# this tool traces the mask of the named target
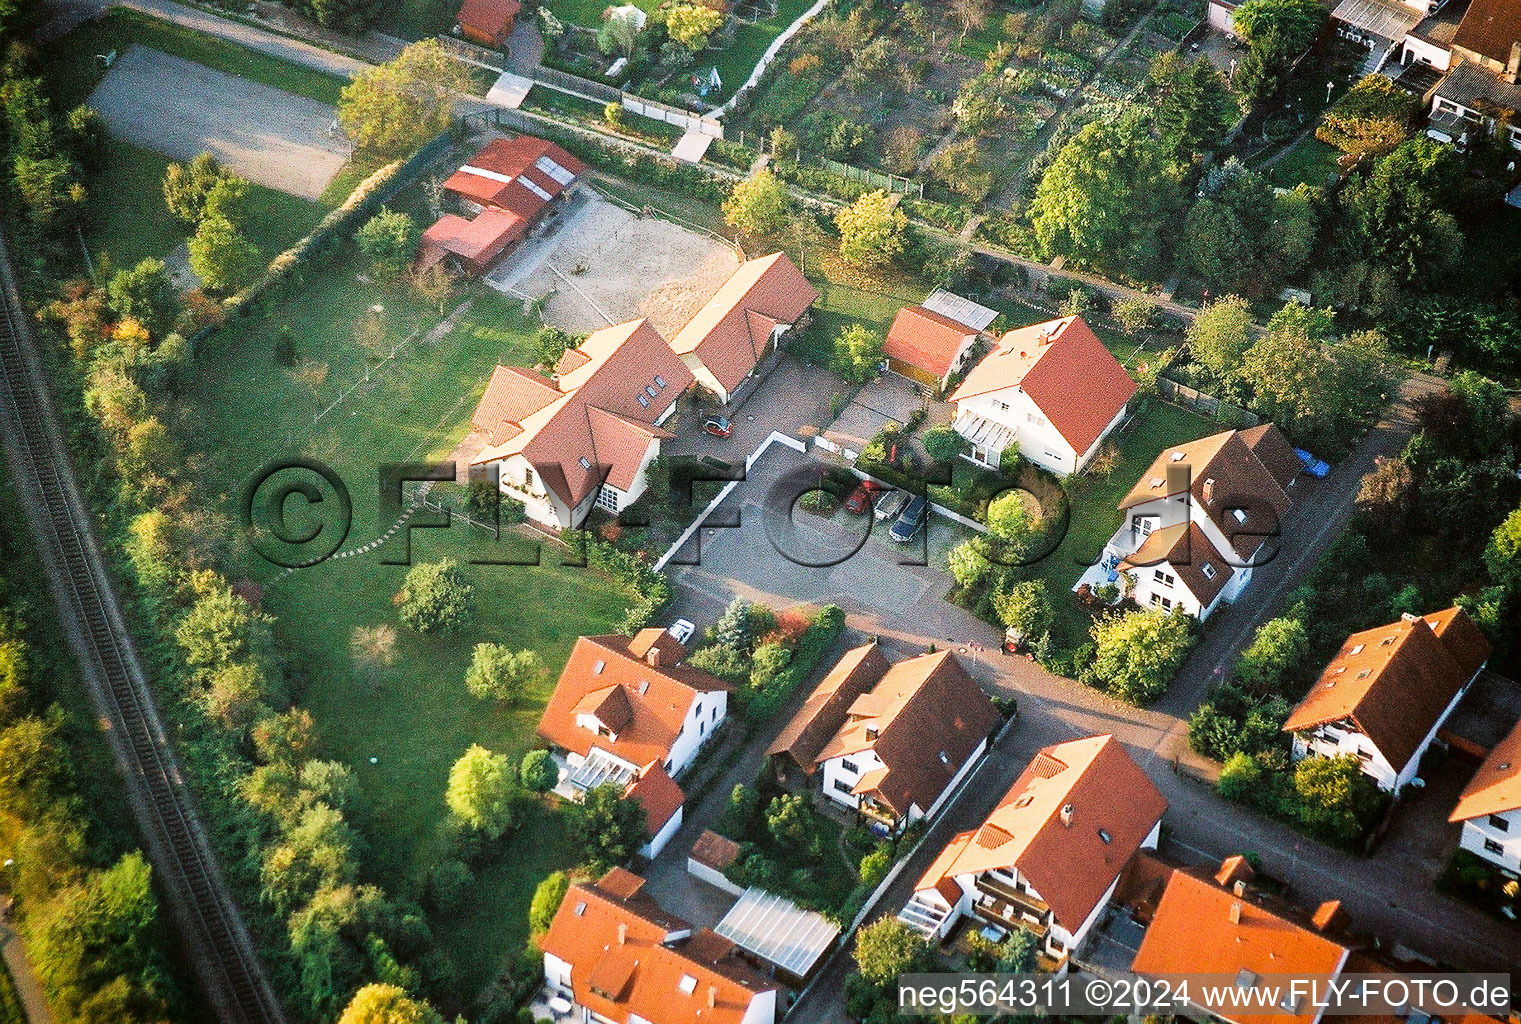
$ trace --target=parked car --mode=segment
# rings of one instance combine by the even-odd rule
[[[844,506],[847,512],[856,515],[864,514],[872,504],[874,494],[885,489],[884,485],[870,480],[863,480],[847,499]]]
[[[732,434],[733,427],[731,422],[726,417],[716,416],[707,419],[704,424],[704,431],[715,436],[727,438]]]
[[[1328,463],[1316,457],[1311,453],[1302,449],[1295,449],[1296,454],[1305,467],[1305,471],[1317,479],[1325,478],[1330,470]]]
[[[900,515],[912,497],[907,491],[891,490],[883,493],[876,502],[874,517],[876,521],[885,521],[893,519]]]
[[[687,644],[695,634],[695,624],[689,620],[679,619],[668,628],[667,633],[680,643]]]
[[[890,536],[895,542],[906,543],[913,539],[923,526],[927,509],[927,499],[922,496],[915,496],[895,521],[890,531]]]

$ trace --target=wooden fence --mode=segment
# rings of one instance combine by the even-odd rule
[[[721,138],[725,135],[722,122],[715,118],[626,92],[612,85],[568,73],[558,69],[541,66],[534,71],[533,78],[537,84],[580,98],[602,103],[617,102],[632,113],[678,126],[686,130]]]
[[[1197,411],[1218,421],[1239,428],[1248,428],[1256,426],[1261,422],[1261,418],[1253,412],[1165,377],[1159,377],[1157,382],[1159,391],[1163,398],[1175,404]]]

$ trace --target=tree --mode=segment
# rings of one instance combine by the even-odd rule
[[[104,120],[97,111],[89,107],[81,105],[74,108],[66,116],[62,142],[63,147],[87,173],[98,173],[106,164],[109,148],[109,139]]]
[[[1460,264],[1463,252],[1463,235],[1449,208],[1461,185],[1461,163],[1450,148],[1423,137],[1402,143],[1375,163],[1367,176],[1355,176],[1338,196],[1345,229],[1342,242],[1354,257],[1364,257],[1388,269],[1402,283],[1426,289],[1441,281]]]
[[[236,595],[221,577],[207,572],[198,582],[196,600],[177,625],[174,634],[188,665],[204,678],[217,668],[237,662],[251,662],[268,673],[277,663],[271,627],[273,620]]]
[[[1200,57],[1190,62],[1176,51],[1167,51],[1154,58],[1149,68],[1149,77],[1154,89],[1152,100],[1155,104],[1156,131],[1175,159],[1187,162],[1195,155],[1218,143],[1239,114],[1239,109],[1230,92],[1228,82],[1207,57]]]
[[[558,780],[559,771],[556,762],[548,750],[535,749],[526,752],[519,767],[519,777],[524,789],[536,793],[546,793],[553,789]]]
[[[769,169],[763,169],[736,184],[729,199],[725,200],[722,207],[726,223],[747,235],[772,235],[786,226],[789,199],[786,187]]]
[[[226,665],[215,670],[210,677],[210,685],[206,695],[206,704],[209,714],[229,730],[241,732],[268,713],[270,709],[266,702],[268,685],[257,665],[245,662]]]
[[[1485,565],[1493,582],[1507,591],[1513,598],[1521,595],[1521,507],[1509,514],[1493,533],[1483,553]]]
[[[171,214],[189,226],[198,224],[204,216],[207,198],[213,187],[228,174],[210,152],[203,152],[195,157],[187,164],[173,162],[168,165],[162,184],[166,205]]]
[[[1096,648],[1094,659],[1087,671],[1087,678],[1117,698],[1136,705],[1152,702],[1163,694],[1195,641],[1190,618],[1180,613],[1164,613],[1158,610],[1136,610],[1124,614],[1106,616],[1094,622],[1091,632]]]
[[[922,438],[924,449],[931,459],[938,464],[949,464],[966,449],[966,440],[950,426],[942,424],[926,431]]]
[[[1234,380],[1239,376],[1244,356],[1252,344],[1255,324],[1247,301],[1240,296],[1230,295],[1204,307],[1195,318],[1187,333],[1187,343],[1194,358],[1213,372],[1223,381]]]
[[[131,269],[118,270],[111,278],[107,288],[110,307],[118,318],[132,318],[142,324],[155,337],[162,337],[172,328],[179,309],[178,295],[161,260],[146,257]]]
[[[413,288],[424,301],[433,306],[442,314],[446,303],[453,293],[454,285],[454,278],[444,263],[439,262],[411,271],[408,276]]]
[[[388,669],[395,663],[397,634],[393,627],[382,624],[372,627],[356,626],[350,635],[350,649],[351,659],[357,673],[367,680],[372,689],[377,687]]]
[[[636,800],[624,799],[620,787],[607,783],[588,792],[573,825],[573,836],[582,852],[583,860],[593,873],[600,874],[629,862],[649,838],[644,807]]]
[[[1329,13],[1314,0],[1248,0],[1234,11],[1235,30],[1249,43],[1249,49],[1235,76],[1235,83],[1250,103],[1255,104],[1274,95],[1281,86],[1282,80],[1293,63],[1313,43]]]
[[[384,207],[360,228],[356,235],[359,248],[369,261],[372,271],[390,277],[398,276],[409,266],[417,252],[420,233],[415,221],[406,213]]]
[[[542,661],[536,652],[531,650],[511,651],[503,645],[494,643],[480,643],[473,650],[472,662],[465,675],[465,684],[471,695],[479,699],[492,699],[506,703],[515,702],[529,686],[543,678],[545,671]]]
[[[372,983],[364,986],[357,991],[338,1019],[338,1024],[443,1024],[443,1018],[426,1002],[413,999],[401,988],[392,984]]]
[[[13,166],[15,187],[25,205],[29,218],[45,232],[59,232],[77,224],[85,207],[87,193],[79,178],[79,167],[70,159],[62,155],[44,158],[18,157]]]
[[[961,41],[970,31],[983,27],[992,14],[993,6],[991,0],[951,0],[950,7],[955,17],[962,25]]]
[[[835,339],[832,367],[840,376],[853,383],[864,383],[876,373],[881,360],[884,343],[882,336],[856,322],[845,327]]]
[[[640,27],[634,18],[618,14],[605,17],[596,34],[596,41],[599,49],[604,55],[627,58],[633,57],[637,49]]]
[[[922,936],[894,917],[884,917],[864,927],[858,932],[854,958],[862,977],[879,989],[885,989],[897,981],[898,975],[909,972],[918,964],[922,964],[927,957],[928,947]]]
[[[720,27],[723,17],[717,10],[697,4],[679,4],[668,9],[665,15],[665,22],[670,38],[692,53],[706,48],[709,35]]]
[[[906,214],[894,207],[893,198],[884,190],[877,190],[863,195],[850,205],[836,213],[835,222],[840,234],[840,253],[845,260],[860,266],[872,266],[890,262],[903,251],[903,232],[907,222]]]
[[[1306,757],[1295,765],[1293,776],[1294,789],[1299,799],[1296,815],[1307,829],[1328,834],[1345,845],[1355,843],[1371,825],[1383,802],[1375,783],[1362,772],[1360,762],[1354,754],[1335,757]]]
[[[1387,349],[1377,332],[1364,332],[1349,336],[1333,347],[1326,344],[1313,328],[1282,319],[1280,313],[1269,325],[1269,332],[1246,353],[1242,376],[1255,388],[1260,409],[1286,429],[1332,452],[1345,450],[1365,426],[1374,421],[1385,403]]]
[[[874,891],[891,869],[893,862],[893,853],[890,844],[883,843],[864,855],[859,863],[859,876],[863,887]]]
[[[1153,300],[1138,296],[1133,297],[1127,296],[1113,302],[1111,309],[1113,316],[1123,329],[1132,334],[1138,334],[1151,328],[1157,319],[1158,307]]]
[[[283,0],[288,4],[314,20],[324,27],[350,34],[360,35],[373,23],[382,5],[381,0]]]
[[[361,72],[341,91],[337,118],[347,136],[357,147],[384,155],[395,155],[407,152],[445,130],[450,124],[454,94],[470,91],[470,70],[450,56],[435,39],[413,43],[392,61]]]
[[[1259,627],[1250,645],[1243,651],[1235,669],[1235,677],[1245,686],[1259,694],[1281,694],[1286,692],[1286,683],[1298,668],[1308,648],[1308,636],[1303,623],[1297,618],[1284,616],[1270,620]]]
[[[466,581],[457,563],[449,558],[438,562],[418,564],[408,571],[402,587],[393,600],[398,607],[400,620],[405,625],[422,633],[437,632],[446,635],[456,634],[465,628],[474,618],[473,586]]]
[[[1318,139],[1350,154],[1380,153],[1391,150],[1409,136],[1420,111],[1420,102],[1384,75],[1370,74],[1361,79],[1326,111],[1316,132]]]
[[[1414,503],[1415,478],[1409,463],[1400,457],[1376,456],[1373,469],[1363,477],[1356,500],[1359,507],[1374,513],[1383,521],[1398,528],[1411,510]]]
[[[556,871],[549,875],[538,884],[531,900],[529,911],[530,930],[533,935],[541,935],[548,932],[554,917],[564,899],[569,887],[569,878],[564,872]]]
[[[207,288],[216,291],[234,291],[249,282],[260,267],[261,260],[260,253],[239,227],[225,217],[215,216],[204,219],[188,243],[190,266]]]
[[[1037,527],[1036,517],[1032,516],[1025,504],[1024,493],[1017,489],[1009,489],[994,498],[988,504],[985,517],[990,534],[1006,545],[1020,547],[1028,542]]]
[[[1029,208],[1030,220],[1043,251],[1050,256],[1061,254],[1089,263],[1104,262],[1142,272],[1159,258],[1158,239],[1166,236],[1165,225],[1179,205],[1177,175],[1170,158],[1140,113],[1128,112],[1117,118],[1096,120],[1084,126],[1060,150],[1040,180]]]
[[[452,816],[474,830],[493,840],[516,825],[517,818],[515,774],[505,755],[490,751],[478,745],[472,745],[454,764],[450,772],[445,800]]]
[[[976,589],[986,578],[993,567],[984,553],[986,542],[977,537],[964,541],[951,548],[946,554],[946,569],[963,591]]]
[[[354,321],[352,328],[353,339],[358,346],[372,362],[381,363],[390,353],[390,344],[385,320],[379,314],[372,311],[367,311]]]
[[[783,794],[774,798],[766,809],[765,816],[767,832],[779,846],[797,849],[805,849],[817,840],[818,822],[807,797],[800,794]]]
[[[1054,608],[1044,580],[1033,579],[1018,582],[1011,585],[1000,585],[992,595],[993,608],[999,619],[1006,627],[1018,630],[1026,640],[1036,640],[1049,631],[1054,621]]]

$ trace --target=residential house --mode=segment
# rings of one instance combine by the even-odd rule
[[[594,506],[614,514],[638,500],[647,486],[646,471],[670,433],[661,427],[675,411],[678,397],[693,381],[692,375],[647,320],[638,320],[592,332],[577,349],[567,350],[551,378],[523,368],[498,366],[471,421],[485,442],[471,461],[472,467],[495,467],[501,492],[524,503],[528,520],[553,531],[579,526]]]
[[[456,16],[457,33],[464,39],[482,46],[501,49],[513,32],[515,20],[522,9],[522,4],[517,0],[464,0]]]
[[[947,388],[952,378],[963,370],[977,343],[998,315],[996,311],[944,290],[939,288],[920,305],[900,308],[885,339],[884,354],[887,370],[941,392]]]
[[[1441,0],[1340,0],[1331,12],[1331,25],[1338,36],[1366,50],[1367,56],[1362,69],[1364,73],[1371,73],[1379,68],[1399,50],[1409,32],[1441,5]]]
[[[1491,646],[1462,609],[1455,607],[1423,617],[1406,613],[1399,621],[1351,635],[1305,697],[1292,711],[1283,728],[1293,734],[1293,755],[1296,760],[1312,756],[1356,755],[1364,772],[1386,791],[1398,792],[1416,776],[1423,756],[1488,659]]]
[[[1093,457],[1106,436],[1122,422],[1137,385],[1080,316],[1073,316],[1008,331],[971,369],[950,398],[955,408],[954,427],[971,445],[966,457],[979,465],[999,467],[1004,450],[1017,443],[1020,455],[1060,476],[1081,471]]]
[[[913,897],[898,918],[933,940],[943,939],[963,916],[998,929],[1026,928],[1039,937],[1041,954],[1061,962],[1079,947],[1106,909],[1127,864],[1139,850],[1156,848],[1167,801],[1112,735],[1098,735],[1048,746],[1040,750],[979,829],[957,835],[920,879]]]
[[[773,365],[786,333],[798,325],[819,295],[785,254],[779,252],[744,262],[671,341],[671,347],[703,388],[712,393],[722,405],[740,403]]]
[[[1233,37],[1235,36],[1234,12],[1238,4],[1233,0],[1208,0],[1207,9],[1207,22],[1211,30]]]
[[[661,629],[651,627],[629,637],[614,635],[579,637],[540,720],[537,734],[552,745],[563,765],[558,792],[576,800],[589,790],[608,784],[621,786],[625,797],[639,800],[645,809],[651,842],[640,853],[653,858],[681,825],[684,795],[675,780],[688,768],[703,745],[714,735],[726,716],[730,685],[705,672],[682,665],[686,648]]]
[[[571,884],[546,934],[538,941],[544,955],[544,973],[548,995],[571,1004],[570,1020],[590,1024],[776,1024],[778,986],[740,960],[735,943],[708,929],[698,929],[665,911],[643,888],[644,879],[623,869],[615,869],[594,884]]]
[[[1000,717],[995,707],[949,650],[890,664],[872,643],[847,652],[767,752],[799,769],[811,779],[816,777],[826,798],[859,812],[880,827],[894,831],[915,820],[933,815],[984,753],[989,738]]]
[[[1204,621],[1221,603],[1238,601],[1256,568],[1275,553],[1280,524],[1292,505],[1292,495],[1302,464],[1283,434],[1270,423],[1246,430],[1230,430],[1171,448],[1161,453],[1118,506],[1127,518],[1107,543],[1099,563],[1083,573],[1074,590],[1086,585],[1095,590],[1109,583],[1130,587],[1130,595],[1140,606],[1180,611]]]
[[[1230,978],[1243,990],[1276,983],[1280,975],[1332,980],[1346,970],[1354,948],[1344,933],[1345,918],[1338,901],[1323,902],[1312,914],[1254,888],[1255,873],[1242,856],[1228,857],[1214,873],[1205,868],[1175,869],[1171,873],[1130,970],[1140,975],[1210,974]],[[1199,1008],[1231,1024],[1282,1024],[1286,1021],[1316,1024],[1323,1009],[1285,989],[1280,1004],[1260,1014],[1243,1011],[1240,1003],[1208,998],[1214,990],[1194,985],[1189,996]]]
[[[446,180],[443,189],[457,212],[448,212],[423,233],[418,260],[420,268],[443,263],[471,276],[484,273],[527,236],[553,203],[575,190],[585,165],[551,142],[525,135],[509,139],[499,138],[489,142]]]
[[[1503,124],[1509,144],[1521,150],[1521,127],[1516,116],[1521,106],[1521,6],[1513,0],[1449,0],[1410,30],[1401,45],[1399,84],[1421,96],[1430,109],[1428,136],[1441,141],[1467,146],[1476,130],[1492,131]]]
[[[1513,876],[1521,875],[1521,720],[1510,733],[1493,748],[1463,791],[1449,821],[1462,823],[1460,846],[1493,863]]]

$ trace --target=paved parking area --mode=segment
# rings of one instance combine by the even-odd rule
[[[347,160],[347,141],[329,131],[335,116],[332,106],[135,44],[122,54],[92,93],[87,104],[101,113],[113,135],[127,142],[183,161],[208,151],[227,166],[256,183],[303,198],[318,199]]]
[[[902,427],[912,414],[922,409],[926,414],[924,428],[951,422],[952,410],[947,403],[928,397],[921,388],[896,374],[882,373],[862,387],[855,397],[824,430],[824,436],[843,447],[857,452],[888,423],[895,423]]]

